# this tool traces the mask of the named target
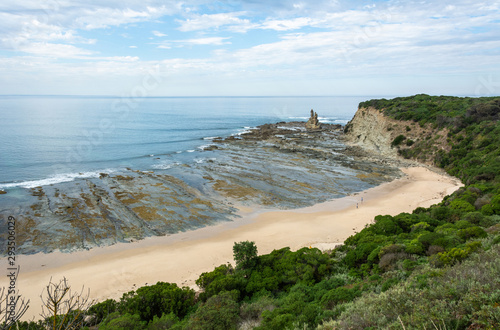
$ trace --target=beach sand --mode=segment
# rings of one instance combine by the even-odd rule
[[[112,246],[71,253],[56,253],[17,256],[16,261],[21,267],[16,286],[22,296],[30,299],[30,308],[23,319],[40,319],[41,305],[40,294],[51,278],[54,283],[66,276],[73,290],[79,292],[83,286],[90,289],[91,298],[100,301],[110,298],[119,299],[123,293],[159,281],[176,283],[180,286],[195,287],[195,281],[201,273],[211,271],[215,267],[229,262],[233,263],[232,249],[234,242],[249,240],[256,243],[259,254],[266,254],[276,249],[288,246],[293,250],[309,246],[327,250],[342,242],[355,232],[359,232],[379,214],[395,215],[404,212],[410,212],[419,206],[426,207],[437,203],[462,185],[459,180],[422,167],[402,168],[406,176],[354,195],[309,207],[288,211],[257,211],[247,208],[241,208],[241,219],[196,230],[163,237],[155,237],[132,243],[117,244]],[[0,279],[0,286],[8,287],[8,278],[3,275]],[[7,259],[2,257],[0,265],[7,272]]]

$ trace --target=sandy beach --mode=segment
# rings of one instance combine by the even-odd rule
[[[373,221],[375,216],[381,214],[395,215],[404,212],[410,212],[419,206],[426,207],[439,202],[461,186],[460,180],[420,167],[402,168],[406,176],[354,195],[309,207],[290,211],[270,211],[241,208],[241,219],[193,231],[162,237],[155,237],[132,243],[116,245],[68,254],[56,252],[51,254],[19,255],[16,259],[21,268],[16,286],[22,295],[30,300],[30,308],[23,319],[38,319],[41,311],[40,294],[51,278],[54,282],[66,277],[74,291],[80,291],[83,286],[90,289],[91,298],[101,301],[108,298],[119,298],[124,293],[142,286],[160,281],[176,283],[180,286],[195,286],[195,281],[202,272],[210,271],[216,266],[232,261],[232,247],[235,242],[247,240],[256,242],[259,254],[266,254],[275,249],[288,246],[293,250],[311,246],[326,250],[342,242],[351,235]],[[0,278],[0,286],[8,287],[8,278],[4,276]],[[2,269],[7,269],[7,259],[1,258]]]

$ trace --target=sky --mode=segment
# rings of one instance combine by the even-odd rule
[[[278,96],[351,95],[410,95],[421,93],[436,95],[500,95],[500,1],[462,0],[418,1],[298,0],[196,1],[158,0],[0,0],[0,94],[96,95],[139,96]]]

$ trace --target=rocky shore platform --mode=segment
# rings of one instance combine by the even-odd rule
[[[28,254],[57,251],[69,252],[142,239],[149,236],[161,236],[194,229],[224,221],[238,221],[238,207],[245,206],[270,210],[299,208],[352,194],[392,180],[402,175],[398,168],[402,164],[366,154],[360,149],[349,147],[343,142],[343,126],[322,124],[320,128],[308,129],[305,122],[283,122],[263,125],[239,135],[215,139],[190,162],[181,163],[167,156],[157,162],[170,161],[170,165],[151,170],[125,169],[111,173],[102,173],[99,178],[78,179],[74,181],[29,189],[18,188],[0,196],[0,219],[5,222],[10,215],[17,219],[16,235],[17,253]],[[0,248],[5,252],[8,233],[6,225],[2,225],[0,231]]]

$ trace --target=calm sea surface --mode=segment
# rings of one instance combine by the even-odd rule
[[[344,124],[351,119],[357,109],[358,103],[373,97],[236,97],[184,98],[150,98],[134,99],[106,97],[14,96],[0,96],[0,189],[19,187],[27,188],[61,182],[71,181],[77,178],[96,177],[102,172],[110,173],[126,168],[143,170],[167,168],[171,162],[186,163],[195,162],[201,149],[210,143],[210,138],[220,136],[224,137],[241,133],[249,128],[266,123],[285,121],[307,120],[311,108],[318,112],[321,122]],[[168,161],[163,160],[168,155]]]

